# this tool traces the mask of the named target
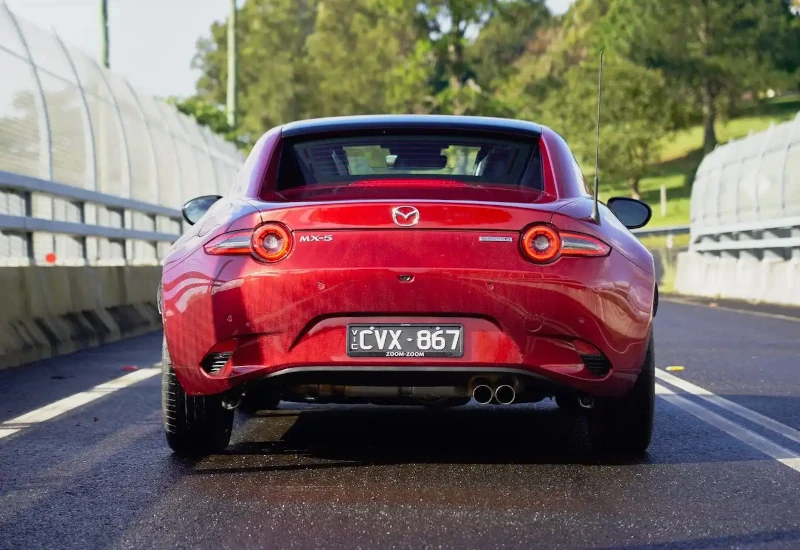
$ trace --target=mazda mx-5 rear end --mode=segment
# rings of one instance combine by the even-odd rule
[[[211,452],[228,445],[234,408],[272,408],[282,400],[321,403],[347,402],[421,406],[512,405],[555,398],[560,406],[588,412],[592,440],[599,448],[642,452],[649,443],[652,424],[653,388],[652,322],[656,294],[652,257],[626,228],[646,224],[650,209],[638,202],[623,198],[600,206],[597,219],[581,173],[565,142],[551,130],[531,123],[495,119],[432,117],[355,117],[295,123],[272,130],[258,142],[228,197],[202,197],[186,203],[185,214],[192,227],[173,248],[165,262],[161,298],[165,331],[163,399],[165,427],[170,445],[178,452]]]

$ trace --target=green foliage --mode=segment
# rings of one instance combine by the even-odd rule
[[[238,128],[228,128],[219,106],[226,102],[226,22],[213,24],[209,37],[199,41],[195,65],[201,71],[197,96],[180,102],[181,109],[244,147],[269,128],[285,122],[313,117],[373,113],[433,113],[500,116],[547,122],[566,137],[585,166],[593,163],[597,56],[601,49],[606,50],[601,166],[603,180],[622,182],[636,195],[639,181],[648,179],[670,132],[694,124],[702,117],[705,148],[714,146],[719,120],[740,113],[745,95],[759,97],[769,88],[780,92],[800,85],[800,18],[791,14],[788,0],[576,0],[566,15],[553,17],[542,0],[246,0],[240,9],[238,36],[239,60]]]
[[[530,40],[538,30],[549,23],[551,19],[550,12],[541,0],[514,0],[507,2],[499,3],[473,43],[468,48],[468,61],[475,74],[476,81],[486,88],[502,87],[516,71],[513,64],[525,51]]]
[[[242,136],[232,127],[228,123],[226,114],[222,108],[206,99],[197,96],[193,96],[188,98],[183,99],[172,97],[168,98],[167,102],[173,104],[179,111],[196,119],[199,124],[206,126],[214,132],[242,148],[250,145],[249,140]]]
[[[249,0],[240,8],[238,33],[239,63],[239,132],[259,137],[266,129],[285,122],[308,117],[315,95],[309,75],[306,42],[315,29],[318,0],[280,0],[258,1]],[[200,41],[195,66],[203,72],[197,86],[199,94],[217,104],[225,104],[227,66],[226,22],[213,24],[210,39]]]
[[[796,70],[800,57],[800,27],[784,2],[773,0],[673,0],[614,0],[608,14],[599,27],[599,34],[606,45],[635,63],[662,71],[667,78],[673,93],[686,101],[690,107],[702,112],[705,127],[704,150],[710,151],[717,143],[714,127],[720,108],[729,111],[746,90],[784,89],[795,83],[790,71]]]
[[[385,111],[388,103],[398,107],[412,104],[420,90],[419,83],[426,84],[432,69],[432,60],[422,52],[417,52],[417,42],[420,32],[415,26],[414,1],[405,0],[389,3],[372,0],[327,0],[318,6],[314,32],[307,38],[307,70],[315,91],[308,105],[315,112],[330,115],[346,115],[380,113]],[[397,86],[397,79],[403,80],[403,86]]]
[[[659,72],[636,65],[620,58],[609,57],[604,64],[604,78],[601,134],[602,150],[600,173],[606,179],[629,181],[632,195],[639,196],[638,184],[652,163],[658,160],[662,143],[660,138],[672,129],[673,105],[663,77]],[[543,121],[558,129],[570,144],[579,162],[586,166],[594,163],[597,104],[597,82],[598,64],[594,62],[572,67],[564,76],[564,85],[561,93],[553,93],[543,105]]]

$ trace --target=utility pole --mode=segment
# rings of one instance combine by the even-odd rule
[[[108,14],[108,0],[99,0],[101,31],[101,62],[103,67],[108,68],[110,67],[109,58],[109,37]]]
[[[226,107],[228,124],[232,127],[236,126],[237,95],[237,82],[238,62],[236,32],[237,20],[237,11],[236,0],[230,0],[231,4],[231,11],[228,23],[227,38],[228,60],[227,102]]]

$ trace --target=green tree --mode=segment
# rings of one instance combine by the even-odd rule
[[[511,0],[497,4],[487,22],[481,27],[478,35],[468,48],[467,55],[477,81],[483,87],[502,85],[514,72],[514,63],[525,51],[527,45],[538,29],[547,24],[551,19],[550,13],[542,0]]]
[[[318,0],[249,0],[240,8],[238,33],[239,43],[239,108],[240,132],[247,135],[259,135],[269,128],[288,121],[305,118],[313,114],[314,90],[308,74],[306,42],[314,30]],[[225,104],[227,69],[226,22],[212,24],[210,38],[199,41],[194,66],[203,72],[198,84],[198,94],[214,104]]]
[[[664,78],[658,71],[636,65],[624,59],[610,57],[605,61],[602,99],[600,175],[603,180],[622,180],[627,182],[633,197],[639,198],[639,182],[646,174],[649,166],[658,159],[663,136],[673,128],[675,106],[671,99]],[[565,75],[565,89],[570,93],[553,93],[542,107],[545,113],[543,121],[559,129],[571,146],[578,160],[585,165],[593,164],[595,151],[597,80],[598,62],[589,62],[569,69]]]
[[[497,88],[497,95],[521,117],[531,119],[542,119],[542,104],[549,96],[562,90],[565,84],[565,76],[568,70],[594,57],[598,50],[593,46],[597,40],[597,30],[608,10],[611,0],[577,0],[561,18],[552,18],[533,32],[528,41],[524,51],[514,62],[509,80],[501,87]]]
[[[606,44],[635,63],[662,70],[674,94],[685,97],[702,112],[704,132],[704,149],[707,153],[717,145],[715,124],[725,99],[740,96],[745,90],[760,90],[769,87],[777,88],[789,82],[787,66],[797,62],[798,28],[786,2],[774,0],[634,0],[614,0],[601,33]]]
[[[307,39],[307,71],[315,90],[313,102],[314,113],[327,116],[378,113],[387,111],[404,110],[425,95],[424,87],[430,79],[433,68],[433,61],[430,51],[418,51],[418,41],[424,37],[415,10],[416,0],[327,0],[318,5],[313,33]],[[423,109],[421,100],[416,110]]]
[[[437,68],[432,85],[435,93],[439,93],[454,82],[463,83],[474,76],[466,54],[468,43],[467,33],[471,29],[482,26],[491,18],[493,8],[497,5],[498,0],[429,0],[418,4],[418,8],[437,59]]]

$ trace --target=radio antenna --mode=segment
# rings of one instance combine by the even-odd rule
[[[594,185],[594,198],[591,218],[596,224],[600,225],[599,204],[599,158],[601,111],[601,95],[602,85],[603,63],[603,52],[601,49],[599,60],[598,86],[597,93],[597,109],[596,132],[596,151],[595,162]]]

